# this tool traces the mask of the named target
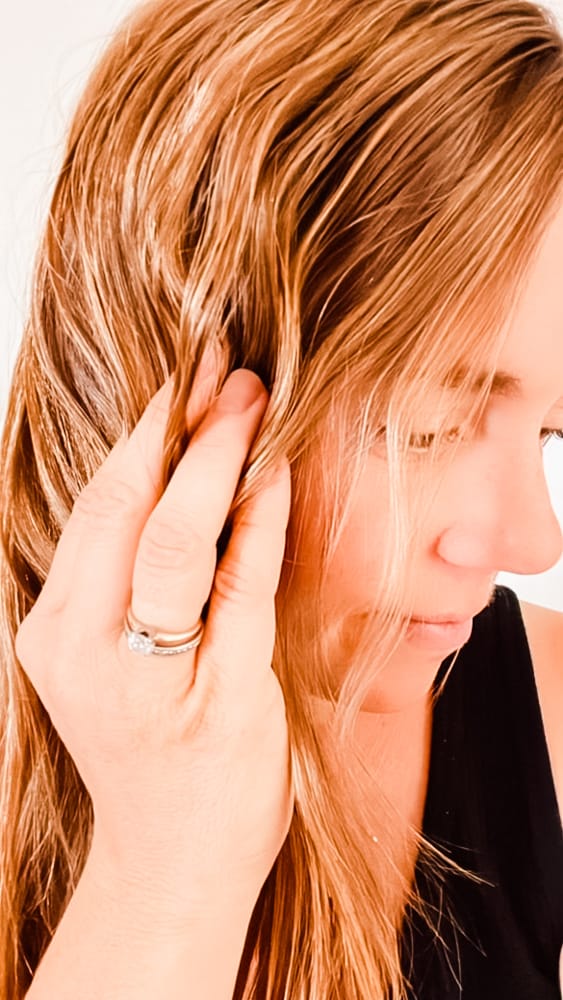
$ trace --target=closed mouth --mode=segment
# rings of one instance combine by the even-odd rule
[[[423,624],[452,625],[464,623],[480,612],[478,612],[461,615],[450,614],[437,616],[411,617],[408,621],[415,623]]]

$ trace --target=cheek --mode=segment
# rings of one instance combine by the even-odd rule
[[[390,525],[386,477],[380,472],[368,469],[356,491],[352,508],[341,533],[338,545],[329,569],[325,594],[326,605],[333,611],[344,612],[361,609],[362,605],[371,604],[370,598],[376,591],[381,582],[383,555],[389,535]]]
[[[327,573],[324,594],[324,602],[330,617],[350,613],[360,613],[373,607],[385,582],[383,578],[386,549],[391,542],[392,522],[389,500],[389,488],[387,464],[374,456],[369,460],[354,492],[347,517]],[[452,478],[428,481],[428,475],[422,475],[411,474],[407,483],[408,495],[403,500],[407,505],[406,517],[414,516],[417,523],[416,539],[409,558],[407,587],[418,597],[434,573],[432,551],[441,530],[447,521],[450,508]],[[319,576],[318,547],[315,543],[314,533],[305,533],[297,554],[298,563],[293,572],[292,587],[295,598],[306,600],[317,587]],[[314,523],[314,504],[304,523]],[[418,501],[427,498],[423,511],[418,508]]]
[[[326,592],[326,602],[332,612],[360,612],[372,607],[385,583],[383,577],[386,551],[392,540],[393,523],[389,503],[387,470],[385,464],[374,459],[368,466],[355,494],[354,501],[329,570]],[[456,489],[456,475],[430,477],[414,470],[407,483],[408,495],[402,499],[407,505],[406,518],[413,518],[417,526],[406,569],[405,587],[413,592],[405,595],[406,603],[413,600],[424,607],[425,589],[435,581],[436,565],[433,553],[441,532],[449,522]]]
[[[345,530],[329,570],[325,592],[325,600],[330,611],[347,612],[360,609],[369,600],[370,594],[375,593],[381,581],[381,554],[384,543],[384,534],[379,532],[379,526],[374,525],[370,532],[357,531],[353,528]]]

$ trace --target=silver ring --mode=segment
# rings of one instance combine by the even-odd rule
[[[124,630],[127,639],[128,647],[131,651],[145,656],[152,655],[175,655],[195,649],[201,643],[204,629],[204,624],[201,618],[190,630],[180,633],[173,633],[160,630],[155,626],[143,623],[132,614],[131,606],[130,604],[125,615]]]

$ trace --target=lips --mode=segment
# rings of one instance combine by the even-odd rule
[[[422,624],[434,624],[438,625],[459,624],[473,618],[474,616],[480,612],[469,612],[471,613],[457,614],[449,614],[437,616],[424,616],[416,617],[414,616],[409,619],[410,622]]]
[[[407,621],[420,624],[434,624],[439,625],[446,624],[461,624],[475,617],[483,611],[487,604],[483,604],[476,610],[464,612],[458,612],[446,613],[438,615],[421,615],[411,616]]]
[[[439,620],[422,619],[410,618],[406,634],[407,641],[422,647],[445,652],[462,646],[467,642],[472,632],[473,620],[472,616],[445,619],[441,615]]]
[[[439,615],[412,615],[408,620],[408,625],[445,625],[460,626],[466,624],[487,608],[493,599],[494,593],[494,582],[488,593],[484,590],[481,604],[476,608],[470,611],[447,611]]]

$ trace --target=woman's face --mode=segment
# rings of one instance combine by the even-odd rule
[[[556,562],[562,553],[562,533],[550,502],[543,467],[544,430],[563,428],[563,207],[547,229],[517,308],[498,365],[498,384],[477,430],[462,443],[447,470],[441,470],[434,503],[417,540],[410,563],[411,603],[414,619],[441,618],[450,624],[411,624],[408,633],[384,671],[376,679],[365,710],[386,711],[402,708],[427,695],[439,663],[469,638],[472,618],[487,605],[492,595],[495,576],[501,571],[526,574],[543,572]],[[346,644],[351,645],[379,579],[381,558],[389,526],[386,462],[380,455],[370,455],[329,572],[326,596],[333,613],[346,618]],[[427,415],[421,414],[420,434],[432,431],[432,400]],[[334,652],[335,671],[345,670],[346,647]],[[314,553],[303,552],[303,565],[315,566]]]

